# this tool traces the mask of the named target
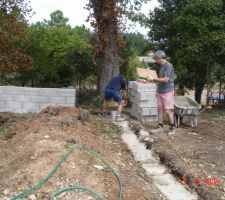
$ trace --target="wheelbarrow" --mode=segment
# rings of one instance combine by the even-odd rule
[[[182,120],[184,116],[189,116],[191,120],[191,126],[193,127],[197,127],[197,117],[200,112],[201,106],[195,101],[191,98],[187,96],[175,96],[174,110],[175,118],[175,126],[178,127],[179,127]]]

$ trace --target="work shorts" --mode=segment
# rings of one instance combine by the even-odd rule
[[[174,91],[170,91],[172,92],[165,93],[161,93],[157,92],[157,104],[159,109],[162,108],[162,109],[166,109],[171,110],[169,109],[174,109]]]
[[[108,100],[112,99],[116,102],[121,102],[123,100],[121,95],[120,92],[121,91],[118,91],[112,88],[106,88],[104,92],[105,99]]]

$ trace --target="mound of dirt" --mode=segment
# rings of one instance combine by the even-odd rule
[[[0,118],[4,124],[4,128],[14,136],[10,139],[6,140],[0,139],[0,199],[6,199],[15,195],[35,185],[48,175],[51,170],[55,167],[64,153],[67,152],[71,145],[77,145],[82,146],[81,150],[75,152],[67,158],[52,177],[43,185],[23,199],[49,199],[52,193],[69,186],[84,186],[98,192],[108,200],[113,200],[118,199],[119,187],[116,178],[104,164],[94,156],[83,150],[86,149],[93,150],[101,155],[115,170],[121,177],[123,188],[123,200],[131,200],[162,199],[158,191],[151,183],[138,163],[135,162],[131,154],[121,139],[121,129],[107,120],[106,116],[101,117],[90,115],[88,111],[76,108],[50,107],[37,114],[29,116],[16,116],[16,120],[11,123],[7,122]],[[71,192],[62,193],[58,199],[72,200],[77,199],[95,199],[91,195],[80,191],[69,191]]]

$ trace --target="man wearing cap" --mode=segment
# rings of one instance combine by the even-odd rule
[[[159,50],[154,53],[154,54],[153,58],[158,66],[157,72],[158,78],[152,80],[154,82],[158,83],[157,90],[157,95],[158,115],[158,121],[159,123],[157,128],[149,131],[153,134],[160,132],[163,132],[163,120],[164,112],[166,113],[169,118],[170,125],[168,135],[172,135],[175,134],[174,117],[174,80],[174,69],[172,64],[166,60],[166,55],[164,51],[160,50]]]

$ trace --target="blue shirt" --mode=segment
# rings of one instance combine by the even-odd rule
[[[120,91],[121,89],[124,90],[126,89],[126,84],[122,76],[120,74],[119,76],[113,77],[109,82],[107,86],[107,88],[116,89],[114,90]]]

